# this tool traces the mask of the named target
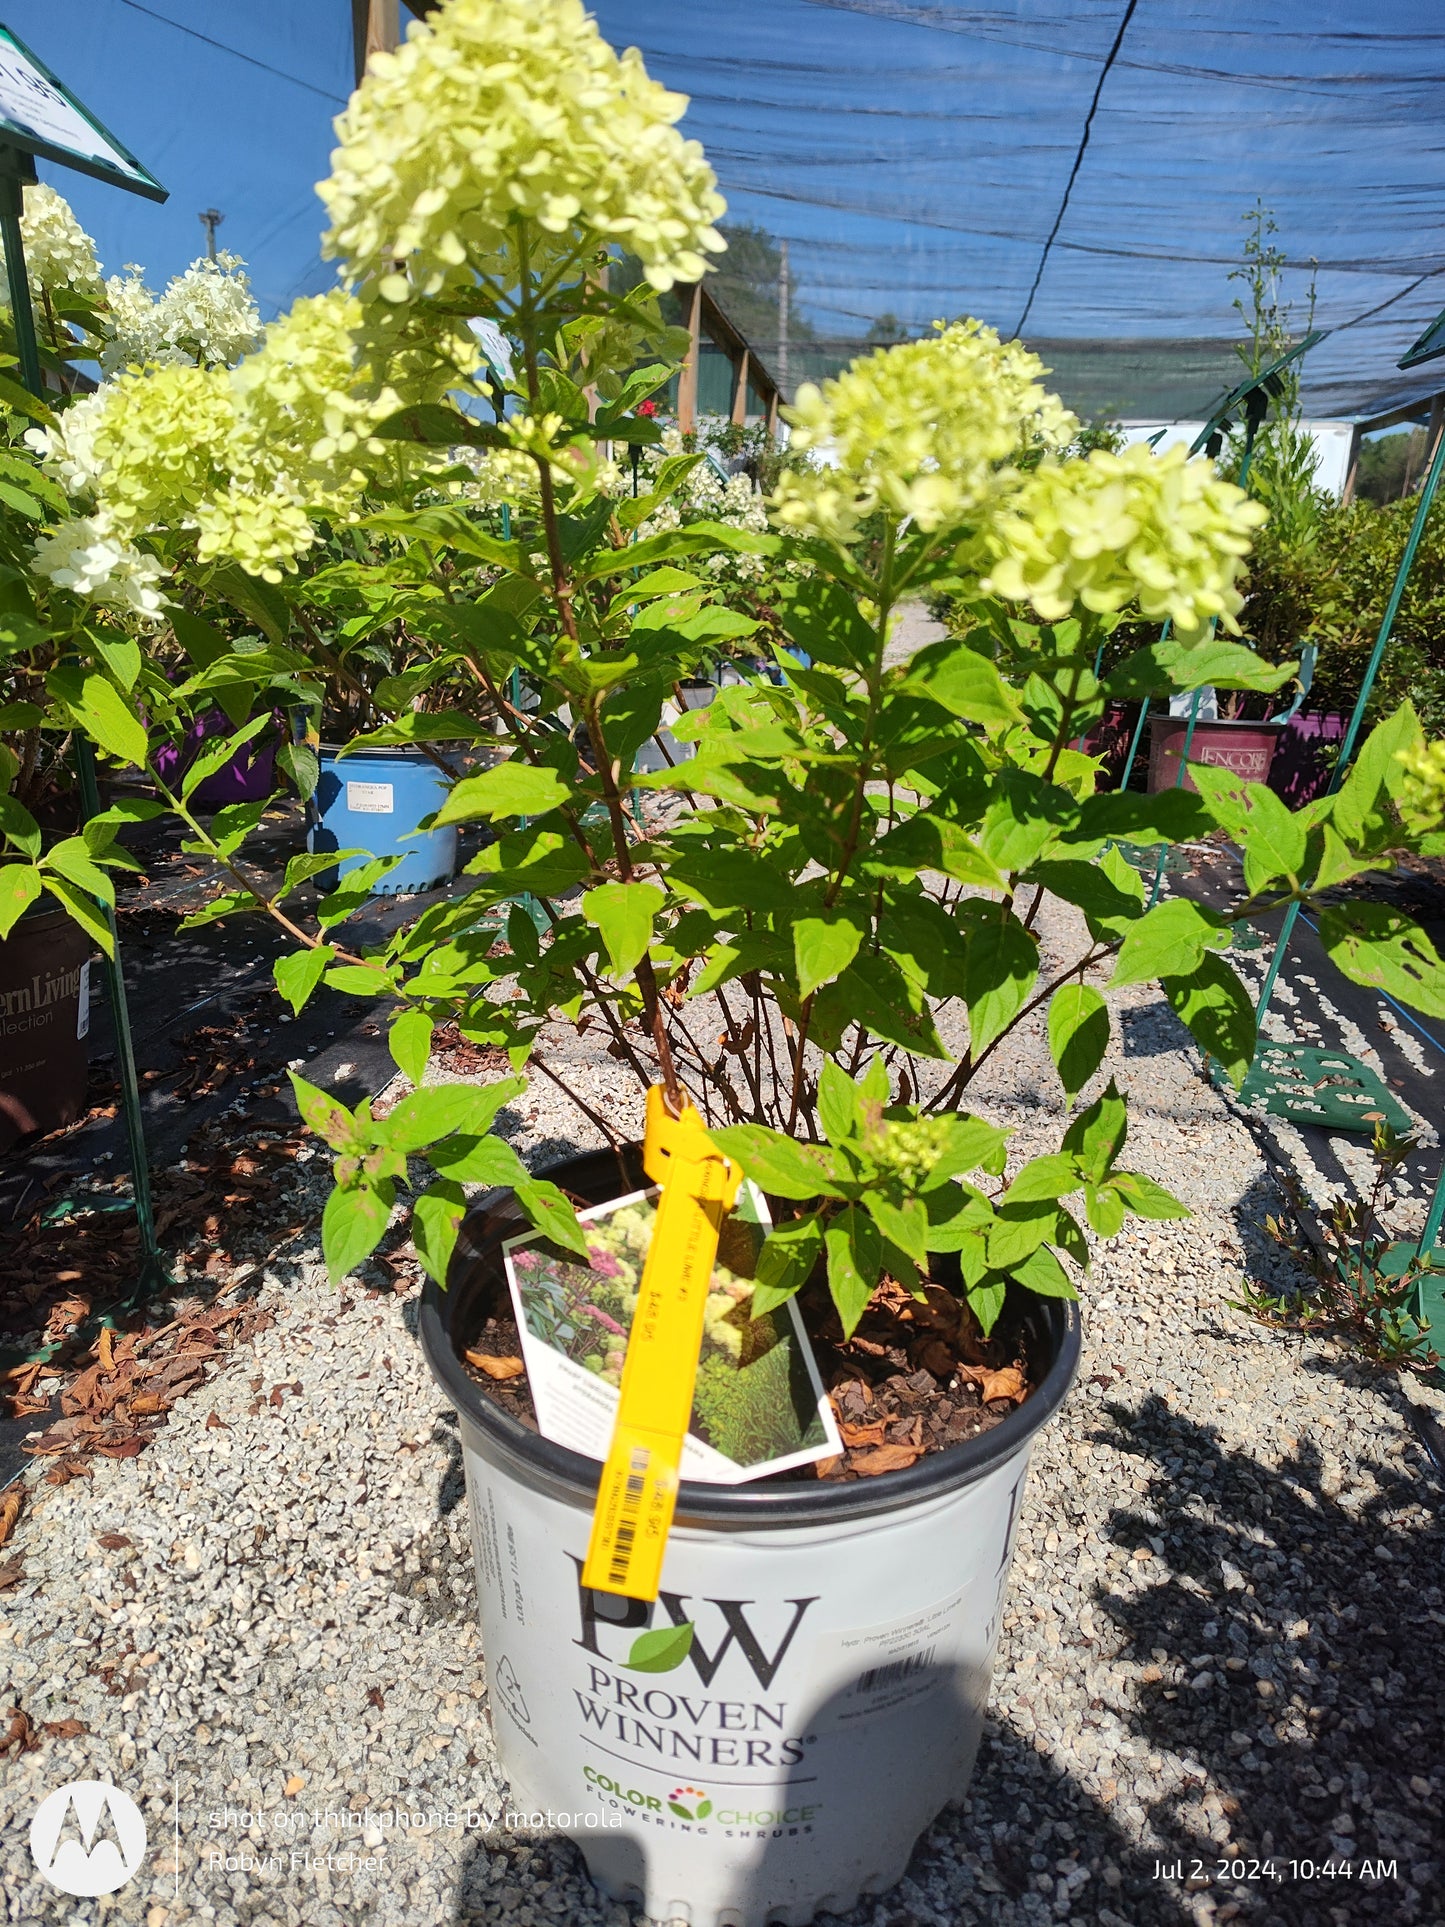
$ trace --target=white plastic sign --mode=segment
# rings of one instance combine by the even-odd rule
[[[167,198],[165,190],[9,29],[0,25],[0,142],[107,180],[159,201]]]
[[[389,783],[354,781],[348,780],[346,784],[346,807],[349,812],[355,814],[392,814],[394,810],[394,786]]]

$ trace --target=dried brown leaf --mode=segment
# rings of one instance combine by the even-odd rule
[[[980,1379],[980,1394],[985,1403],[1000,1399],[1015,1399],[1023,1396],[1027,1388],[1022,1374],[1015,1367],[1007,1367],[1000,1370],[982,1372]]]
[[[105,1550],[116,1550],[132,1547],[133,1541],[126,1535],[119,1532],[109,1532],[98,1535],[98,1542]]]
[[[11,1709],[6,1732],[0,1736],[0,1755],[13,1749],[20,1753],[30,1750],[38,1744],[34,1736],[34,1727],[28,1715],[17,1706]],[[0,1720],[6,1716],[0,1711]]]
[[[88,1733],[90,1729],[84,1722],[74,1718],[66,1718],[61,1720],[44,1722],[41,1729],[46,1735],[56,1738],[68,1738],[75,1737]]]
[[[466,1362],[494,1380],[505,1381],[518,1377],[526,1370],[522,1358],[493,1356],[468,1349],[465,1354]]]
[[[108,1376],[114,1369],[114,1335],[110,1327],[102,1326],[97,1343],[97,1354],[102,1372]]]
[[[16,1557],[0,1567],[0,1592],[6,1591],[20,1582],[24,1575],[23,1559]]]
[[[16,1484],[0,1497],[0,1545],[4,1544],[9,1537],[19,1517],[24,1504],[25,1493],[24,1488]]]
[[[921,1448],[910,1445],[894,1444],[882,1444],[850,1461],[850,1469],[862,1475],[871,1476],[904,1469],[912,1465],[921,1455]]]
[[[138,1395],[131,1401],[130,1410],[132,1417],[154,1416],[169,1409],[169,1402],[157,1393],[146,1392]]]
[[[848,1448],[883,1444],[885,1436],[885,1423],[882,1419],[863,1424],[840,1423],[839,1432],[844,1443]]]

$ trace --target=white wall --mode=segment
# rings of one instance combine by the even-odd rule
[[[1336,497],[1342,493],[1347,471],[1354,424],[1345,420],[1302,421],[1301,426],[1313,438],[1318,460],[1315,477],[1316,485]],[[1202,421],[1164,424],[1127,422],[1120,425],[1127,444],[1144,441],[1164,429],[1158,446],[1161,450],[1181,442],[1187,449],[1205,427]]]

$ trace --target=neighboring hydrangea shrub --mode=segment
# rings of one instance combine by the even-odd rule
[[[1445,830],[1445,740],[1436,740],[1400,754],[1407,775],[1400,797],[1401,814],[1416,827],[1430,831]]]
[[[46,183],[29,183],[24,189],[21,230],[28,279],[34,291],[68,289],[96,300],[103,294],[101,276],[93,241],[82,229],[66,199]]]
[[[793,450],[820,457],[815,467],[785,470],[773,500],[775,516],[786,528],[843,543],[857,539],[861,524],[879,509],[912,519],[924,532],[959,525],[977,516],[1011,482],[1007,464],[1032,449],[1057,447],[1077,433],[1078,422],[1042,384],[1043,364],[1018,343],[1002,343],[994,330],[972,320],[937,327],[932,337],[865,356],[820,387],[804,384],[787,413]]]
[[[169,604],[159,585],[167,573],[162,563],[119,538],[94,516],[68,519],[39,540],[32,550],[36,572],[63,589],[149,620],[158,618]]]
[[[1027,601],[1046,622],[1063,619],[1077,602],[1097,613],[1112,613],[1134,604],[1148,620],[1170,619],[1182,632],[1193,632],[1213,618],[1232,630],[1243,599],[1234,585],[1250,546],[1251,532],[1266,520],[1266,511],[1235,486],[1219,478],[1209,458],[1189,459],[1179,445],[1158,456],[1145,444],[1136,444],[1120,455],[1098,450],[1084,459],[1044,463],[1022,478],[993,518],[987,537],[996,559],[982,588],[1010,600]]]
[[[156,298],[148,288],[138,265],[128,263],[124,274],[109,277],[104,284],[108,310],[101,316],[102,341],[99,358],[103,371],[110,376],[125,368],[157,364],[229,365],[257,346],[261,331],[260,317],[239,257],[223,252],[215,260],[199,257]]]
[[[579,259],[586,247],[618,242],[638,259],[649,282],[659,290],[702,277],[706,255],[725,246],[714,225],[726,209],[700,147],[675,131],[687,100],[650,80],[635,49],[617,56],[578,0],[448,0],[426,23],[413,23],[400,51],[373,55],[366,76],[339,120],[331,178],[318,187],[333,222],[325,244],[365,302],[405,303],[412,297],[474,286],[477,272],[510,289],[516,278],[516,223],[520,216],[543,257]]]

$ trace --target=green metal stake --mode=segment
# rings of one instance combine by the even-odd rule
[[[139,1091],[115,917],[111,904],[99,903],[111,937],[112,953],[104,962],[121,1082],[122,1102],[132,1170],[136,1215],[141,1238],[141,1261],[136,1297],[170,1282],[156,1236]],[[30,156],[0,145],[0,240],[4,247],[9,294],[21,380],[32,394],[45,398],[20,225],[24,185],[36,179]],[[75,756],[84,823],[99,814],[100,806],[94,760],[88,740],[77,737]]]

